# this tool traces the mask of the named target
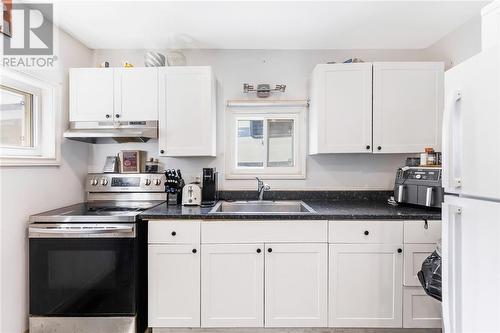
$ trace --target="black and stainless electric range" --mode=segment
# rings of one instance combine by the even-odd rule
[[[138,222],[138,214],[165,201],[164,183],[166,177],[162,174],[88,174],[86,181],[87,201],[82,203],[31,216],[29,228],[29,310],[30,314],[29,325],[31,333],[49,332],[110,333],[127,333],[144,332],[147,325],[147,254],[146,225]]]

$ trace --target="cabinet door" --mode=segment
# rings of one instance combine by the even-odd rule
[[[404,244],[404,285],[407,286],[421,286],[421,285],[418,279],[417,274],[420,270],[423,262],[436,248],[436,244]]]
[[[200,327],[200,264],[199,245],[148,245],[148,323],[150,327]]]
[[[404,287],[403,304],[403,328],[442,328],[442,314],[441,303],[437,300],[427,295],[421,286],[419,287]]]
[[[443,105],[443,83],[444,67],[443,63],[414,63],[410,62],[404,63],[374,63],[373,68],[373,139],[374,153],[415,153],[422,152],[427,147],[433,148],[437,151],[441,151],[441,128]]]
[[[113,121],[114,105],[114,100],[113,96],[114,90],[114,84],[113,77],[114,69],[110,68],[71,68],[70,72],[70,121]]]
[[[114,75],[115,85],[115,112],[114,116],[116,120],[131,121],[153,121],[158,120],[158,68],[117,68]]]
[[[201,323],[202,327],[262,327],[263,323],[264,263],[264,255],[263,244],[227,244],[207,245],[203,244],[202,249],[202,268]]]
[[[310,154],[329,153],[372,153],[372,63],[359,63],[355,64],[327,64],[317,65],[313,73],[311,89],[310,128]]]
[[[265,273],[265,327],[327,327],[327,244],[266,244]]]
[[[329,326],[334,327],[402,327],[402,279],[403,255],[397,251],[402,245],[370,244],[336,244],[329,247],[329,273],[330,279],[329,300],[330,304],[329,311]]]
[[[199,67],[173,67],[160,69],[160,80],[159,87],[160,91],[159,132],[159,148],[161,156],[216,156],[216,116],[215,93],[215,82],[211,67]]]

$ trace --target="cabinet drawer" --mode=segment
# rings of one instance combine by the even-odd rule
[[[441,303],[426,294],[422,287],[405,287],[403,293],[403,328],[442,328],[442,316]]]
[[[255,243],[278,242],[327,242],[327,221],[260,221],[224,220],[222,221],[206,221],[201,225],[202,243]]]
[[[423,262],[436,248],[435,244],[404,244],[404,286],[419,286],[421,285],[418,279],[417,274],[420,270]]]
[[[403,242],[403,221],[331,221],[329,225],[329,243],[361,243],[372,244],[379,243],[398,244]]]
[[[154,221],[149,221],[148,228],[148,243],[170,243],[175,244],[200,243],[200,220],[192,220],[188,221],[184,220],[156,220]]]
[[[404,243],[429,243],[436,244],[441,237],[441,221],[427,221],[427,224],[423,219],[418,221],[404,221]]]

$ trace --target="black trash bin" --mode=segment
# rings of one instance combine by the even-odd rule
[[[441,240],[439,240],[436,250],[423,261],[421,269],[417,274],[419,280],[426,293],[430,296],[442,302],[442,284],[441,261]]]

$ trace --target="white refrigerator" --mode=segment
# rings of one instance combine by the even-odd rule
[[[442,241],[443,317],[445,333],[500,333],[500,49],[496,47],[486,50],[449,70],[445,74],[445,110],[443,116],[443,185],[446,193],[443,206]]]

